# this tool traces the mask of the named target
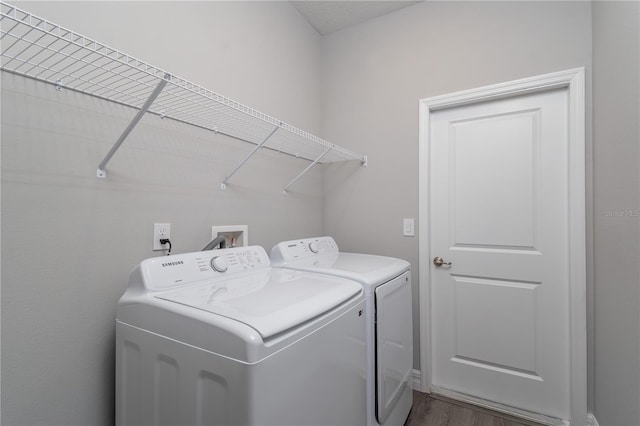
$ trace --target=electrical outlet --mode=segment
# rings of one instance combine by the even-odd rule
[[[161,244],[160,241],[162,239],[170,239],[170,235],[171,227],[170,223],[154,223],[153,244],[153,251],[165,250],[169,250],[169,244]]]

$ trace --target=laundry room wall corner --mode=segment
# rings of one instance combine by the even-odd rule
[[[593,363],[593,413],[601,425],[626,424],[640,424],[640,267],[640,170],[639,166],[640,147],[640,3],[636,1],[593,1],[593,129],[594,167],[593,210],[594,238],[593,269],[594,275],[592,329]]]

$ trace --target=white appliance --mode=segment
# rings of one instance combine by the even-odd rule
[[[132,271],[128,288],[118,303],[116,325],[116,425],[361,425],[366,423],[365,368],[366,357],[365,342],[364,298],[361,286],[351,280],[298,271],[271,268],[268,256],[262,247],[252,246],[158,257],[145,260]]]
[[[410,264],[404,260],[381,256],[340,252],[336,243],[330,236],[282,242],[273,247],[271,254],[272,266],[319,273],[346,278],[359,282],[365,291],[365,309],[367,324],[367,421],[369,425],[403,425],[410,411],[412,404],[412,388],[411,384],[413,363],[412,308]]]

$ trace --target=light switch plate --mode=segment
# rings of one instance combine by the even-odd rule
[[[411,236],[411,237],[415,236],[414,223],[414,219],[412,218],[404,218],[403,221],[403,236]]]

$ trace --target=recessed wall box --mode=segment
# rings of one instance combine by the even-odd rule
[[[233,247],[244,246],[248,246],[248,225],[227,225],[225,226],[212,226],[212,232],[211,236],[212,240],[219,236],[225,236],[225,243],[227,248]]]

